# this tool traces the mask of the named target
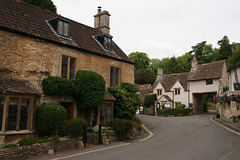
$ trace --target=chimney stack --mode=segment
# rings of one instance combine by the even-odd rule
[[[191,67],[194,68],[198,65],[198,60],[197,60],[195,55],[194,54],[193,60],[191,62]]]
[[[109,28],[110,16],[111,16],[108,11],[101,11],[101,7],[99,5],[98,9],[98,13],[94,16],[94,28],[101,30],[102,32],[106,34],[110,34],[110,26]]]
[[[164,69],[160,68],[158,70],[158,76],[156,77],[161,77],[159,76],[163,75],[163,70]]]

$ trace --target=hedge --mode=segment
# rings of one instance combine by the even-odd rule
[[[65,123],[64,128],[69,136],[72,138],[76,138],[82,136],[83,132],[83,127],[84,123],[85,123],[83,119],[79,118],[72,118],[74,119],[67,120]]]
[[[166,109],[158,110],[157,112],[158,116],[166,116],[170,115],[179,116],[185,116],[189,115],[192,111],[193,110],[188,108],[186,109]]]
[[[79,70],[77,73],[74,83],[75,83],[75,91],[74,98],[77,104],[79,110],[80,109],[85,110],[89,110],[96,109],[104,99],[105,91],[105,85],[106,83],[103,77],[99,74],[95,72],[91,71],[83,70]]]
[[[60,128],[63,126],[64,122],[67,118],[67,113],[66,109],[62,106],[53,104],[43,104],[37,108],[36,113],[36,122],[35,120],[36,126],[36,130],[40,135],[45,136],[57,135]]]
[[[183,109],[187,106],[184,104],[178,104],[176,107],[176,109]]]
[[[50,76],[47,78],[43,79],[42,83],[43,89],[42,89],[44,94],[48,96],[61,95],[70,95],[74,93],[74,84],[71,80],[54,76]]]
[[[157,102],[157,95],[152,93],[149,94],[147,94],[144,99],[144,106],[148,108],[149,108],[153,105],[154,106],[156,100]]]

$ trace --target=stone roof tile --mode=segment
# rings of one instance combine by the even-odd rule
[[[100,55],[110,57],[115,59],[133,64],[130,58],[119,48],[117,44],[113,42],[112,45],[113,52],[109,51],[103,49],[93,37],[99,35],[104,34],[100,30],[96,29],[63,17],[59,15],[43,9],[37,7],[19,0],[0,0],[0,28],[13,31],[38,38],[48,41],[54,42],[63,45],[65,45],[79,49],[84,50]],[[46,21],[56,18],[57,17],[61,17],[68,20],[70,23],[70,35],[69,33],[70,38],[65,38],[61,36],[56,35],[52,30]]]

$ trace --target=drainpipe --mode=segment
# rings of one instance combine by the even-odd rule
[[[173,100],[172,105],[174,109],[174,91],[170,91],[173,93]]]

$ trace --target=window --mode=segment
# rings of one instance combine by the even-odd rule
[[[66,37],[69,37],[69,21],[65,19],[61,18],[55,18],[55,19],[48,21],[48,22],[53,30],[59,35]]]
[[[61,76],[62,78],[66,78],[70,79],[75,78],[76,63],[76,59],[68,56],[62,56],[62,63]]]
[[[208,85],[213,84],[213,79],[206,79],[206,85]]]
[[[180,89],[178,88],[176,89],[175,90],[175,95],[180,95]]]
[[[27,130],[28,128],[29,119],[29,115],[30,99],[16,98],[10,98],[9,101],[8,111],[7,122],[7,131],[23,130]]]
[[[0,98],[0,132],[2,129],[2,124],[3,114],[4,100],[3,98]]]
[[[160,95],[162,95],[162,89],[158,89],[157,92],[158,97]]]
[[[104,123],[112,118],[112,104],[104,103],[100,108],[100,124],[106,124]]]
[[[180,104],[182,103],[180,102],[175,102],[175,107]]]
[[[105,34],[103,34],[95,37],[98,42],[100,43],[103,48],[107,50],[112,51],[112,36]]]
[[[119,77],[120,72],[119,74],[120,70],[119,68],[111,67],[110,72],[110,86],[117,87],[115,88],[119,87],[119,79],[120,75]]]

